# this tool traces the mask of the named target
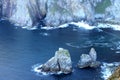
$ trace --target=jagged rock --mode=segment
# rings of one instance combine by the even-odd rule
[[[72,64],[70,55],[68,50],[61,48],[59,48],[59,50],[55,52],[55,56],[53,57],[44,64],[39,68],[41,71],[42,72],[51,73],[55,74],[62,73],[67,74],[72,72]]]
[[[89,51],[90,58],[91,56],[92,61],[96,61],[97,57],[97,54],[94,48],[91,48],[90,53]]]
[[[114,20],[119,21],[120,19],[120,0],[111,0],[111,6],[106,9],[106,14],[111,21],[111,19]]]
[[[120,80],[120,65],[114,72],[107,80]]]
[[[93,21],[94,19],[94,11],[89,1],[85,1],[83,4],[83,1],[77,0],[51,0],[53,1],[49,0],[48,0],[47,4],[48,8],[47,9],[47,13],[45,19],[46,25],[49,26],[56,26],[54,27],[61,25],[59,24],[63,24],[69,22],[75,21],[79,21],[83,19],[89,20]]]
[[[37,22],[39,22],[42,18],[43,20],[43,18],[46,14],[46,5],[45,5],[47,0],[3,0],[1,1],[2,5],[1,8],[2,6],[2,18],[4,18],[8,20],[14,24],[20,26],[28,28],[31,28],[37,24]]]
[[[81,68],[91,67],[94,68],[99,66],[100,64],[100,62],[96,61],[97,57],[97,54],[94,48],[91,48],[90,52],[88,53],[90,54],[82,54],[80,57],[80,59],[78,63],[78,67]]]

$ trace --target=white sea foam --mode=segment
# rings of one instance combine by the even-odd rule
[[[95,28],[98,28],[99,31],[99,28],[112,28],[114,30],[120,30],[120,25],[114,24],[102,23],[98,23],[98,25],[96,26],[91,26],[87,23],[82,21],[80,22],[72,22],[61,25],[57,27],[41,27],[41,29],[49,30],[61,28],[65,28],[69,26],[70,25],[74,25],[80,27],[78,28],[83,28],[89,30],[91,30]],[[101,30],[100,29],[100,31],[101,31]]]
[[[90,30],[95,28],[95,26],[91,26],[85,22],[81,21],[83,22],[74,22],[68,23],[76,26],[78,26],[80,28],[84,28]]]
[[[120,29],[120,25],[114,24],[101,23],[100,23],[96,26],[99,28],[112,28],[114,30],[118,30],[119,31]]]
[[[45,32],[46,33],[40,33],[40,35],[47,36],[51,35],[50,34]]]
[[[51,27],[43,26],[45,27],[41,27],[41,29],[49,30],[56,29],[55,27]]]
[[[120,62],[114,62],[112,63],[103,63],[102,67],[101,65],[101,70],[102,78],[105,80],[107,80],[118,66],[120,65]]]
[[[32,30],[36,30],[37,28],[37,26],[35,26],[31,28],[27,28],[25,29]]]
[[[67,24],[60,25],[59,28],[65,28],[69,26],[69,24],[65,23]]]
[[[33,66],[32,67],[32,71],[33,71],[38,75],[40,75],[40,73],[43,75],[48,75],[48,73],[40,71],[42,70],[40,69],[39,68],[43,65],[41,64],[37,64]]]
[[[54,27],[48,26],[50,27],[46,26],[41,27],[41,29],[47,30],[51,30],[56,29],[69,27],[69,25],[74,25],[78,27],[79,28],[83,28],[87,30],[93,30],[91,29],[98,28],[96,29],[100,32],[103,31],[99,28],[110,28],[114,30],[118,30],[119,32],[120,28],[120,25],[114,24],[102,23],[98,23],[98,25],[96,26],[91,26],[86,22],[80,21],[82,22],[72,22],[63,24],[59,26]],[[32,27],[28,26],[23,26],[22,28],[24,29],[33,30],[37,29],[37,26]],[[20,24],[16,23],[11,23],[14,24],[16,26],[20,26]]]
[[[41,29],[50,30],[54,29],[65,28],[69,26],[70,25],[74,25],[79,27],[80,28],[84,28],[90,30],[94,28],[95,28],[95,26],[91,26],[85,22],[81,21],[83,22],[72,22],[60,25],[61,26],[55,27],[50,27],[44,26],[46,27],[41,27]]]
[[[29,26],[24,26],[21,28],[29,30],[36,30],[37,28],[37,26],[27,27]]]
[[[50,27],[47,26],[41,27],[41,29],[50,30],[62,28],[65,28],[69,26],[69,24],[67,23],[65,24],[63,24],[57,27],[52,27],[48,26]]]
[[[32,71],[36,73],[38,75],[42,74],[43,75],[50,75],[55,74],[59,75],[62,74],[62,71],[58,71],[57,73],[48,72],[44,72],[40,69],[42,66],[42,64],[37,64],[33,66],[32,67]]]
[[[115,53],[120,54],[120,51],[116,51]]]

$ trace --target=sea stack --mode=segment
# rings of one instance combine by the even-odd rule
[[[97,54],[94,48],[91,48],[90,52],[88,53],[90,54],[82,54],[80,57],[80,61],[79,59],[78,66],[80,68],[84,68],[88,67],[95,68],[99,66],[100,64],[100,62],[95,60],[97,59]]]
[[[61,48],[59,48],[59,50],[55,52],[55,56],[50,59],[44,64],[40,67],[37,69],[41,70],[41,73],[44,72],[52,74],[61,74],[59,73],[67,74],[72,72],[72,63],[70,54],[68,50]]]

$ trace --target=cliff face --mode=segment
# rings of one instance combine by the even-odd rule
[[[110,6],[106,9],[107,17],[108,15],[111,19],[116,20],[120,20],[120,0],[111,0],[111,6]]]
[[[15,24],[29,28],[30,28],[35,25],[42,20],[46,25],[47,26],[53,26],[57,27],[59,25],[67,22],[76,21],[85,20],[94,22],[96,19],[100,19],[101,18],[105,20],[118,20],[120,19],[119,12],[120,14],[120,9],[119,5],[120,1],[118,0],[23,0],[0,0],[0,6],[1,10],[0,10],[2,17],[3,18],[4,18]]]
[[[9,20],[11,22],[20,26],[25,26],[30,27],[36,23],[34,22],[36,22],[40,19],[42,19],[45,15],[46,11],[45,6],[44,2],[45,4],[45,0],[44,1],[40,0],[23,0],[25,1],[21,0],[3,0],[1,1],[2,5],[1,8],[2,6],[2,17]]]

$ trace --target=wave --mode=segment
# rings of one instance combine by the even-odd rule
[[[46,27],[41,27],[41,29],[50,30],[62,28],[65,28],[69,26],[70,25],[74,25],[80,28],[84,28],[90,30],[94,28],[95,28],[95,26],[91,26],[85,22],[81,21],[82,22],[72,22],[63,24],[57,27],[50,27],[44,26]]]
[[[101,31],[100,27],[101,28],[111,28],[111,29],[120,31],[120,25],[114,24],[102,23],[98,23],[97,26],[92,26],[90,25],[86,22],[80,21],[82,22],[72,22],[63,24],[57,27],[50,27],[44,26],[46,27],[41,27],[41,29],[50,30],[54,29],[65,28],[69,26],[70,25],[74,25],[78,27],[79,28],[83,28],[87,30],[91,30],[97,28],[99,28],[97,29]]]
[[[44,72],[40,69],[42,66],[42,64],[37,64],[33,66],[32,67],[32,71],[36,73],[38,75],[44,75],[45,76],[54,74],[58,75],[62,74],[62,71],[60,71],[56,73],[48,72]]]
[[[43,65],[41,64],[37,64],[33,66],[32,67],[32,71],[36,73],[38,75],[40,75],[40,73],[43,75],[48,75],[48,73],[44,72],[42,72],[39,68]]]
[[[51,30],[55,29],[64,28],[68,27],[70,25],[67,23],[62,25],[61,25],[57,27],[52,27],[48,26],[50,27],[46,26],[40,28],[46,30]]]
[[[110,28],[114,30],[120,31],[120,25],[114,24],[102,23],[98,23],[97,28]]]
[[[92,26],[87,23],[88,22],[83,21],[79,21],[77,22],[71,22],[63,24],[59,26],[53,27],[51,26],[47,27],[49,26],[45,26],[41,27],[41,29],[50,30],[56,29],[69,27],[69,25],[74,25],[78,27],[79,28],[83,28],[87,30],[91,30],[96,28],[101,31],[102,30],[98,28],[110,28],[114,30],[120,31],[120,25],[116,24],[104,23],[99,23],[95,26]],[[33,30],[38,29],[38,24],[40,23],[38,23],[34,26],[29,26],[25,25],[27,26],[21,25],[20,24],[16,22],[17,23],[12,22],[10,23],[16,26],[22,26],[23,29]],[[6,18],[1,18],[0,21],[2,21],[6,20]]]
[[[36,26],[32,26],[28,27],[29,26],[24,26],[21,28],[29,30],[34,30],[38,29],[37,26],[38,28],[38,23]],[[16,25],[14,26],[20,26],[18,25],[14,24]]]

